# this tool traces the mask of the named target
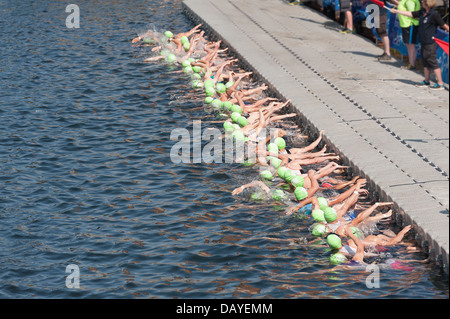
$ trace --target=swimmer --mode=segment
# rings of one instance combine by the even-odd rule
[[[325,212],[323,213],[323,217],[317,214],[317,218],[321,220],[316,220],[320,224],[316,224],[313,229],[313,235],[321,237],[325,236],[330,233],[334,233],[341,237],[345,236],[345,230],[347,226],[351,227],[352,231],[358,235],[363,236],[362,232],[358,227],[364,222],[375,223],[379,221],[389,219],[392,215],[392,210],[390,210],[386,213],[380,213],[371,217],[370,216],[377,208],[394,205],[392,202],[378,202],[359,214],[353,220],[348,220],[342,219],[338,220],[338,216],[335,210],[328,210],[329,207],[324,208]],[[321,210],[317,202],[314,207],[313,211]]]
[[[369,264],[365,262],[364,258],[373,255],[366,253],[364,243],[358,237],[354,235],[350,229],[347,231],[351,240],[355,242],[355,247],[345,247],[340,243],[340,239],[336,239],[336,237],[331,237],[330,241],[332,248],[339,249],[339,251],[334,251],[329,258],[330,264],[334,266],[333,268],[320,270],[314,273],[319,274],[330,272],[345,270],[366,270],[368,265],[375,265],[383,269],[394,269],[408,271],[414,270],[414,268],[405,264],[412,263],[427,263],[430,261],[427,259],[421,261],[417,260],[395,260],[390,258],[383,263],[375,263]],[[311,275],[313,273],[301,273]]]
[[[138,42],[146,38],[150,38],[156,43],[160,42],[159,41],[159,38],[157,36],[153,31],[149,30],[148,31],[141,35],[135,38],[131,41],[133,44]]]
[[[334,233],[328,235],[326,239],[328,244],[332,249],[336,250],[340,253],[346,255],[353,255],[357,251],[359,242],[365,247],[374,247],[378,246],[385,247],[393,246],[401,242],[406,234],[412,229],[411,224],[405,227],[394,237],[389,237],[385,235],[371,235],[364,237],[364,235],[354,227],[347,225],[344,229],[344,236],[341,237]],[[347,238],[347,243],[343,245],[341,238]]]
[[[351,196],[358,192],[358,197],[360,192],[364,192],[362,193],[367,194],[367,190],[363,189],[367,181],[366,179],[360,179],[358,178],[355,184],[346,191],[342,193],[335,197],[329,199],[321,198],[323,201],[320,206],[322,207],[331,207],[337,204],[341,203]],[[318,201],[317,197],[309,197],[300,202],[297,206],[289,208],[285,214],[289,216],[298,211],[304,206]]]
[[[157,35],[154,31],[150,30],[149,30],[144,33],[136,37],[131,41],[133,44],[138,42],[146,38],[150,38],[148,37],[154,38],[155,42],[159,42],[159,38],[158,40]],[[185,33],[181,33],[174,36],[175,39],[182,39],[180,38],[184,36],[188,37],[193,34],[200,31],[198,29],[200,28],[201,24],[199,24],[191,30]]]
[[[294,148],[290,149],[290,153],[292,154],[296,154],[300,153],[300,154],[309,152],[316,148],[321,141],[323,137],[324,130],[321,130],[319,133],[319,137],[313,142],[307,146],[302,148]]]
[[[242,193],[245,189],[254,188],[261,188],[264,192],[266,196],[262,196],[261,194],[257,193],[252,194],[252,198],[260,200],[265,198],[268,195],[270,195],[272,199],[279,201],[282,200],[287,199],[287,196],[284,191],[280,190],[276,190],[272,191],[268,186],[261,181],[255,181],[248,184],[242,186],[236,189],[232,192],[232,195],[235,196]]]
[[[242,193],[245,189],[258,187],[262,188],[268,195],[271,191],[270,188],[265,184],[261,181],[254,181],[245,185],[240,186],[240,187],[235,189],[232,193],[233,196],[235,196]]]
[[[307,189],[303,188],[299,188],[294,191],[294,195],[297,201],[298,200],[306,196],[312,196],[312,195],[316,190],[316,186],[317,188],[319,187],[314,184],[315,179],[314,177],[315,171],[311,169],[308,173],[310,178],[313,182],[313,186],[311,188]],[[261,181],[254,181],[254,182],[247,184],[235,189],[232,193],[233,196],[237,195],[243,192],[245,189],[253,187],[260,187],[264,189],[268,195],[270,192],[270,188],[269,188]]]

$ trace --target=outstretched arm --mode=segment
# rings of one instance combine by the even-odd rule
[[[381,206],[381,207],[386,206],[393,205],[393,202],[382,202],[380,203],[378,202],[376,203],[364,211],[359,214],[358,215],[355,219],[352,220],[351,224],[352,226],[356,226],[368,218],[375,210],[376,209]]]
[[[328,201],[328,205],[331,206],[340,203],[353,194],[353,192],[360,188],[364,186],[367,180],[365,179],[358,179],[355,185],[354,185],[346,191],[333,199]]]
[[[303,200],[297,205],[290,208],[286,211],[286,215],[289,216],[297,212],[303,207],[309,204],[311,204],[315,205],[315,202],[317,202],[317,199],[314,195]]]
[[[176,39],[180,39],[184,36],[189,37],[193,34],[197,32],[200,32],[199,27],[200,29],[201,24],[199,24],[189,31],[184,33],[180,33],[175,36]]]
[[[324,130],[320,131],[319,136],[314,142],[307,146],[303,148],[290,149],[291,153],[303,153],[308,152],[316,148],[322,139]]]
[[[405,11],[399,10],[392,8],[393,9],[388,9],[391,13],[398,14],[413,18],[413,13],[409,11]]]
[[[314,195],[319,189],[320,187],[318,183],[316,176],[315,178],[315,173],[317,173],[313,170],[309,170],[311,171],[308,171],[308,176],[311,182],[311,186],[308,190],[308,197],[310,197]]]
[[[232,193],[233,196],[237,195],[241,193],[246,189],[248,188],[261,187],[268,195],[270,192],[270,188],[261,181],[255,181],[248,184],[242,186],[234,190]]]

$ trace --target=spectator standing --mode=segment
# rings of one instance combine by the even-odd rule
[[[379,19],[379,24],[377,28],[376,27],[376,31],[379,37],[380,37],[383,44],[384,50],[383,54],[377,57],[380,62],[383,61],[388,61],[392,59],[391,53],[390,50],[390,41],[389,36],[387,30],[387,9],[383,8],[380,8]],[[396,0],[394,0],[390,1],[396,5],[398,5],[398,1]],[[369,0],[363,0],[363,3],[367,2]],[[384,4],[386,5],[386,0],[383,0]]]
[[[407,48],[409,62],[408,65],[401,67],[402,69],[413,70],[415,69],[415,64],[417,56],[418,30],[419,20],[408,16],[403,15],[399,15],[398,17],[401,29],[402,29],[402,38],[404,43]],[[421,7],[419,0],[400,0],[398,3],[398,11],[408,11],[410,12],[419,11]]]
[[[351,0],[339,0],[340,2],[340,8],[341,14],[343,11],[345,15],[344,26],[343,30],[342,30],[338,32],[346,34],[350,33],[354,33],[352,8]]]
[[[419,25],[418,30],[419,40],[421,44],[421,53],[424,66],[424,72],[425,78],[421,83],[416,86],[421,87],[429,87],[434,90],[440,90],[444,89],[442,77],[442,72],[437,61],[437,45],[434,39],[438,26],[449,32],[449,26],[445,23],[437,12],[433,9],[436,5],[436,0],[422,0],[422,10],[412,12],[393,9],[390,10],[391,12],[410,17],[419,19]],[[432,87],[430,83],[430,76],[433,71],[436,78],[436,82]]]

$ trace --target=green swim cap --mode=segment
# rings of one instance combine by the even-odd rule
[[[268,144],[267,148],[270,153],[273,153],[278,154],[278,147],[275,145],[277,144],[271,143],[269,144]]]
[[[252,193],[250,197],[253,200],[259,201],[264,200],[265,196],[266,196],[265,192],[261,191],[257,191],[259,192]]]
[[[241,116],[242,115],[236,112],[233,112],[231,115],[231,119],[236,123],[238,123],[239,119]]]
[[[215,98],[210,97],[206,97],[205,100],[205,104],[211,104],[214,99]]]
[[[220,83],[217,83],[216,87],[216,91],[221,94],[226,93],[226,88],[224,84],[219,82]]]
[[[285,175],[284,179],[285,179],[287,183],[291,183],[291,182],[296,176],[294,172],[292,170],[288,169]]]
[[[227,121],[225,122],[224,122],[223,126],[225,130],[225,132],[230,133],[232,133],[235,129],[234,125],[233,124],[233,123]]]
[[[269,170],[264,170],[266,171],[262,171],[260,174],[260,175],[263,179],[272,180],[273,180],[274,176],[273,175]]]
[[[353,226],[349,228],[351,229],[353,234],[358,238],[360,239],[364,239],[364,235],[360,229],[356,227]]]
[[[329,246],[333,249],[340,249],[342,246],[342,242],[340,238],[340,237],[335,234],[331,234],[327,236],[327,242]]]
[[[285,175],[287,171],[287,168],[285,167],[279,167],[277,171],[278,176],[283,179],[284,179]]]
[[[244,127],[248,125],[248,120],[244,117],[242,116],[238,118],[238,124],[242,127]]]
[[[185,51],[189,51],[190,49],[190,43],[187,42],[183,44],[183,47]]]
[[[242,131],[240,130],[235,130],[232,134],[233,139],[237,140],[238,141],[245,141],[245,137]]]
[[[152,38],[148,37],[145,38],[141,41],[146,44],[154,44],[154,40]]]
[[[163,34],[168,38],[172,38],[173,37],[173,33],[171,31],[167,31]]]
[[[326,221],[324,216],[324,212],[322,210],[318,209],[312,211],[311,215],[315,221],[320,222],[324,222]]]
[[[215,95],[215,91],[213,87],[207,86],[205,88],[205,93],[207,97],[211,97]]]
[[[162,56],[166,56],[170,54],[170,50],[166,49],[162,49],[160,52],[161,57]]]
[[[167,62],[172,63],[177,61],[177,58],[175,54],[169,54],[166,59]]]
[[[344,263],[348,260],[347,259],[342,253],[336,253],[330,256],[330,263],[334,265],[339,265]]]
[[[192,67],[191,66],[187,66],[189,67],[186,67],[183,69],[184,73],[189,74],[193,73]]]
[[[199,74],[195,73],[191,74],[191,79],[196,80],[201,80],[201,76]],[[202,83],[203,85],[203,82]]]
[[[312,235],[318,237],[323,237],[328,231],[327,232],[327,227],[323,224],[317,224],[313,227],[312,231]]]
[[[247,166],[247,167],[255,165],[255,162],[252,160],[246,160],[243,162],[242,163],[243,166]]]
[[[228,101],[224,101],[226,102],[223,102],[223,108],[228,111],[230,110],[232,105],[233,105],[232,102]]]
[[[189,43],[189,38],[186,36],[182,36],[181,39],[181,43],[184,44],[185,43]]]
[[[200,66],[193,66],[193,71],[196,73],[200,73],[202,69]]]
[[[325,219],[327,223],[331,223],[337,220],[337,214],[334,208],[330,207],[327,207],[323,210],[324,212]]]
[[[214,81],[210,79],[208,79],[204,81],[205,88],[206,87],[210,87],[214,88]]]
[[[203,88],[203,82],[202,82],[198,80],[193,80],[192,83],[192,88],[196,89]]]
[[[297,187],[294,192],[294,194],[297,200],[300,201],[308,197],[308,193],[306,189],[302,187]]]
[[[328,201],[323,197],[318,197],[317,199],[321,210],[326,210],[324,209],[328,207]]]
[[[185,67],[191,66],[191,64],[189,60],[185,60],[182,62],[182,66]]]
[[[227,82],[225,85],[227,89],[234,85],[234,82],[230,81],[232,82]]]
[[[239,105],[233,104],[231,108],[229,109],[233,112],[236,112],[240,114],[243,114],[243,110],[242,109]]]
[[[281,166],[282,160],[278,158],[272,157],[270,160],[272,167],[275,167],[273,168],[277,169]]]
[[[277,201],[279,201],[287,198],[286,194],[281,190],[275,190],[272,194],[272,198]]]
[[[279,137],[275,139],[274,142],[277,146],[279,150],[282,150],[286,148],[286,143],[284,139],[280,137]]]
[[[290,183],[295,187],[297,188],[298,187],[303,187],[304,185],[304,178],[300,175],[296,175],[291,181]]]
[[[222,101],[218,99],[214,99],[211,104],[212,107],[216,109],[221,109],[222,107]]]

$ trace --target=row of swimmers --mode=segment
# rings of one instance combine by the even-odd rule
[[[284,102],[267,94],[268,87],[264,84],[260,85],[251,80],[252,72],[247,72],[236,66],[238,59],[228,57],[228,48],[222,49],[222,41],[210,42],[205,37],[205,32],[200,29],[200,24],[187,32],[175,34],[170,31],[160,32],[154,29],[140,34],[132,40],[133,44],[150,46],[152,55],[143,62],[163,61],[167,63],[182,66],[182,71],[190,78],[193,89],[203,92],[204,105],[228,117],[223,123],[224,133],[251,146],[255,153],[256,162],[251,163],[261,167],[259,178],[232,191],[232,195],[236,196],[246,191],[252,192],[251,198],[257,200],[266,199],[296,204],[288,207],[284,214],[308,216],[312,222],[310,232],[313,237],[312,242],[322,242],[331,248],[330,263],[337,267],[367,266],[366,259],[377,255],[388,247],[403,244],[408,253],[419,251],[417,247],[401,242],[412,227],[408,225],[396,234],[387,228],[382,234],[368,233],[378,222],[392,220],[392,202],[377,202],[373,205],[363,206],[358,201],[362,195],[366,197],[370,194],[365,188],[367,180],[358,176],[348,180],[336,177],[343,174],[348,167],[337,164],[341,157],[333,153],[328,153],[326,146],[316,152],[323,139],[323,130],[313,142],[303,147],[288,147],[287,142],[308,137],[298,133],[298,125],[284,120],[295,118],[298,114],[289,112],[290,101]],[[389,259],[383,263],[395,269],[410,270],[414,269],[407,264],[415,262],[423,263],[429,260],[399,260]],[[336,195],[328,198],[318,195],[325,189],[332,189]],[[266,138],[268,129],[273,133]],[[362,211],[356,214],[357,208]]]

